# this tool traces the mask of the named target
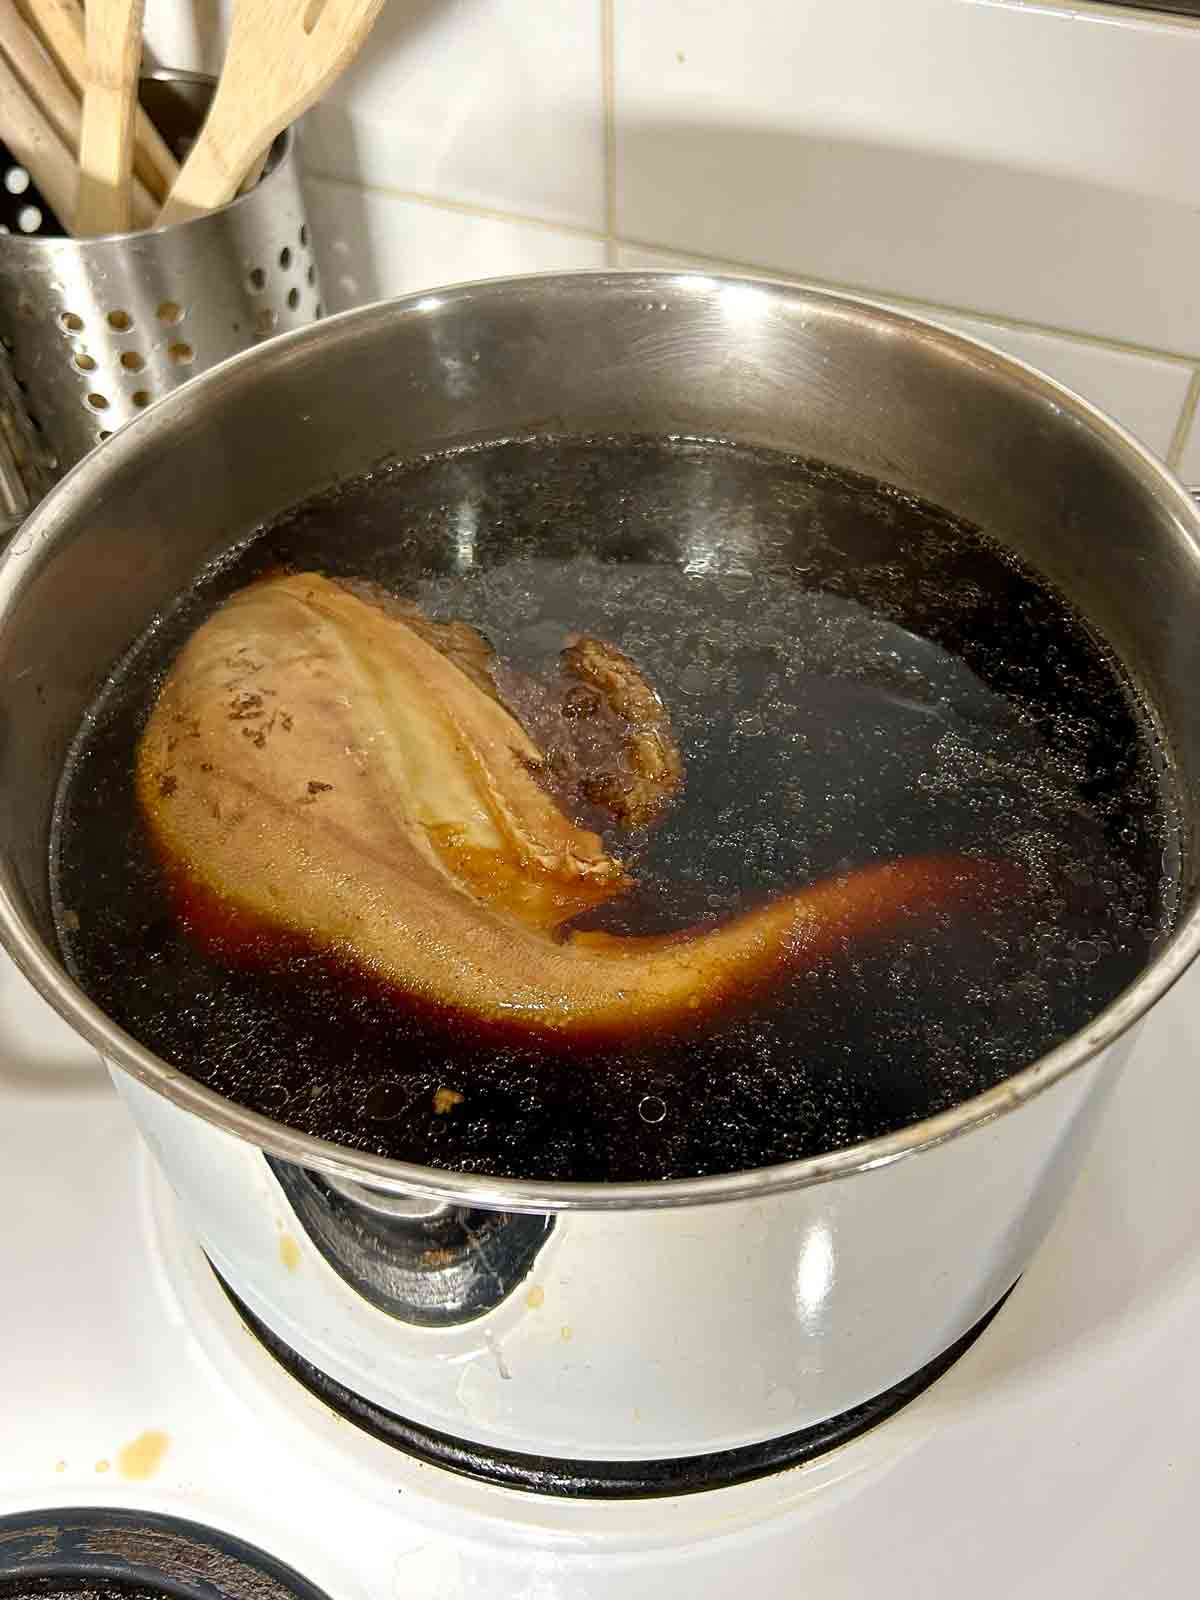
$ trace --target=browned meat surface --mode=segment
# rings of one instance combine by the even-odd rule
[[[581,775],[581,788],[587,799],[609,811],[621,824],[638,829],[656,821],[684,779],[683,763],[661,699],[623,652],[597,638],[580,638],[561,653],[564,670],[580,681],[564,695],[562,710],[569,720],[581,727],[605,715],[620,725],[618,760],[610,760]]]
[[[435,624],[400,604],[384,607],[314,573],[266,579],[234,595],[188,640],[159,696],[137,752],[139,804],[185,905],[219,906],[222,917],[195,920],[197,937],[220,924],[227,954],[232,925],[299,938],[387,986],[483,1020],[517,1025],[547,1036],[622,1036],[632,1030],[685,1022],[863,936],[995,893],[1005,869],[951,856],[903,860],[805,888],[713,928],[654,938],[562,933],[565,924],[628,887],[625,869],[595,833],[570,820],[547,790],[546,754],[497,696],[487,643],[463,624]],[[599,696],[595,714],[613,718],[627,759],[619,784],[594,785],[599,801],[630,823],[655,816],[681,779],[683,769],[659,697],[620,652],[589,638],[569,647],[564,665],[578,681],[569,692]]]

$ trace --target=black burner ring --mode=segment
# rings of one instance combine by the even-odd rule
[[[385,1443],[421,1461],[491,1485],[568,1499],[627,1500],[696,1493],[743,1483],[807,1463],[852,1440],[891,1417],[941,1377],[980,1336],[1012,1293],[1011,1287],[971,1329],[914,1374],[858,1406],[814,1425],[749,1446],[675,1458],[629,1461],[558,1458],[481,1445],[403,1418],[364,1398],[322,1372],[264,1325],[213,1268],[215,1275],[249,1330],[291,1376],[338,1415]]]
[[[56,1508],[0,1517],[0,1600],[188,1600],[328,1600],[323,1593],[287,1565],[233,1535],[183,1519],[147,1512],[99,1508]]]

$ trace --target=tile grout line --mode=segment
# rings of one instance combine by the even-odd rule
[[[1200,367],[1196,367],[1193,372],[1165,458],[1166,463],[1173,472],[1177,470],[1195,421],[1200,395]]]
[[[1024,320],[1001,312],[944,301],[924,300],[912,294],[827,278],[815,274],[789,273],[778,268],[730,258],[709,256],[648,240],[611,235],[604,230],[385,185],[365,183],[309,167],[304,176],[315,181],[473,217],[555,232],[611,246],[614,254],[622,247],[680,258],[701,267],[845,293],[934,313],[938,311],[995,324],[1017,332],[1040,333],[1092,347],[1196,369],[1198,355],[1151,345],[1144,345],[1053,324]]]
[[[527,214],[396,187],[349,179],[314,168],[307,168],[304,175],[306,179],[363,193],[376,194],[386,198],[486,220],[537,228],[604,244],[608,238],[603,230]]]
[[[607,266],[612,269],[617,266],[618,241],[616,235],[617,204],[615,60],[615,0],[600,0],[604,154],[604,220]]]

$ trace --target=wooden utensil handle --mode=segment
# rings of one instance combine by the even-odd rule
[[[59,138],[53,126],[29,95],[24,85],[4,56],[0,56],[0,138],[13,156],[30,174],[35,184],[65,227],[69,227],[75,210],[77,171],[69,150]]]
[[[42,41],[10,0],[0,0],[0,51],[22,81],[31,99],[40,107],[69,154],[78,150],[82,117],[81,106],[72,86],[62,75]],[[152,226],[158,210],[158,203],[142,182],[136,180],[132,187],[132,222],[140,230]],[[64,228],[73,229],[75,220],[72,213],[58,217]],[[76,179],[71,177],[72,194],[76,191]]]
[[[76,0],[20,0],[21,6],[55,58],[65,78],[82,94],[86,76],[86,62],[83,16]],[[178,175],[179,163],[145,112],[139,107],[135,114],[134,172],[157,201],[163,199]],[[148,220],[138,222],[138,226],[149,226]],[[135,221],[138,206],[135,197]]]
[[[221,150],[212,143],[197,143],[185,162],[180,174],[157,218],[157,226],[163,226],[187,220],[215,209],[235,197],[240,179],[235,173],[232,177]]]
[[[262,176],[274,141],[271,143],[255,159],[243,178],[238,189],[238,195],[246,194],[255,187]]]
[[[24,83],[31,97],[41,108],[68,149],[77,149],[80,127],[80,104],[72,88],[60,73],[53,59],[34,31],[18,12],[12,0],[0,0],[0,48]]]
[[[129,178],[132,160],[132,115],[126,113],[125,96],[107,86],[90,89],[85,101],[80,142],[80,176],[74,231],[80,238],[128,231],[133,220]]]
[[[141,59],[144,0],[92,0],[85,17],[86,75],[79,153],[80,176],[75,231],[82,236],[128,231],[131,224],[131,188],[134,124]]]
[[[186,160],[157,220],[160,226],[181,221],[211,211],[233,199],[262,147],[255,138],[254,143],[247,142],[245,121],[239,114],[238,86],[226,74],[219,83],[200,136]]]

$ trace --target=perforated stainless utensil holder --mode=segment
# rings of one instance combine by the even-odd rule
[[[16,384],[7,352],[0,347],[0,547],[52,484],[54,475],[51,469],[47,450],[27,411],[24,396]]]
[[[321,315],[320,286],[305,216],[293,131],[278,137],[258,185],[216,212],[159,230],[80,240],[33,232],[0,234],[0,334],[30,426],[39,439],[41,479],[33,482],[33,495],[164,393],[229,356],[282,331],[310,322]],[[200,126],[214,81],[194,74],[161,72],[143,81],[142,102],[168,142],[182,155]]]

